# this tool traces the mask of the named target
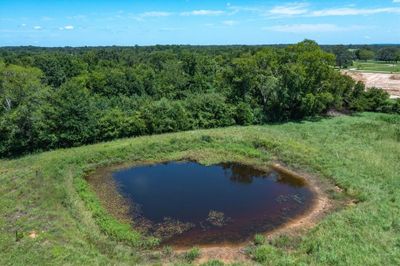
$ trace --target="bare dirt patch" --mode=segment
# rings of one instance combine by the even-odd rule
[[[400,80],[400,74],[392,74],[394,75],[390,76],[390,79],[393,80]]]
[[[354,80],[363,82],[366,86],[368,88],[374,87],[381,88],[386,91],[390,94],[391,98],[400,98],[400,74],[378,73],[371,73],[355,71],[350,71],[346,70],[346,71],[341,72],[353,78]]]

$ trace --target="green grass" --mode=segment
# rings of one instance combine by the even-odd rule
[[[199,248],[197,247],[193,247],[184,254],[184,259],[188,262],[190,263],[194,261],[200,256],[201,252]]]
[[[348,194],[357,199],[359,203],[327,216],[313,229],[300,238],[293,239],[287,236],[267,244],[262,244],[249,248],[249,255],[254,261],[265,264],[286,265],[400,265],[400,115],[365,113],[351,117],[340,117],[312,122],[288,123],[277,125],[242,127],[195,131],[127,139],[70,149],[53,151],[0,162],[0,265],[61,265],[160,264],[168,252],[147,250],[156,241],[142,236],[106,213],[83,177],[97,167],[123,162],[177,160],[184,158],[196,159],[205,164],[210,164],[225,161],[238,161],[261,165],[278,159],[294,169],[299,169],[329,180],[340,187]],[[187,263],[184,258],[173,256],[172,263],[181,264]],[[28,236],[33,230],[39,235],[33,239]]]
[[[351,67],[349,68],[355,68],[356,70],[370,72],[374,72],[393,73],[399,73],[400,71],[400,63],[390,63],[378,61],[355,61]]]

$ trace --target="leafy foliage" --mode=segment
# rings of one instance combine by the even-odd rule
[[[347,46],[338,46],[330,49],[334,54],[326,52],[313,41],[307,40],[295,45],[280,47],[225,46],[219,47],[196,47],[174,46],[84,48],[41,48],[29,47],[0,49],[0,156],[17,155],[33,151],[75,146],[118,138],[204,128],[258,124],[269,122],[296,120],[325,114],[329,109],[365,111],[398,112],[398,104],[389,101],[385,93],[377,89],[365,90],[364,86],[341,74],[334,68],[335,64],[345,67],[354,56]],[[393,50],[382,48],[386,54]]]
[[[185,253],[184,252],[184,257],[188,262],[192,262],[197,259],[200,255],[200,249],[198,247],[194,247],[192,248]]]

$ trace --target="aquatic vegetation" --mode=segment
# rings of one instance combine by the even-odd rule
[[[280,173],[269,168],[262,170],[242,163],[223,163],[215,165],[204,165],[189,161],[174,161],[153,164],[135,165],[131,167],[123,167],[110,172],[104,169],[103,178],[105,183],[111,178],[115,183],[116,193],[115,197],[106,197],[102,200],[106,202],[122,196],[134,211],[126,219],[131,219],[135,229],[147,235],[156,237],[168,245],[189,246],[204,244],[231,243],[239,243],[251,239],[254,234],[269,231],[306,212],[313,203],[314,193],[306,182],[299,182],[298,177],[293,177],[287,173]],[[278,201],[283,197],[289,198],[285,201]],[[140,214],[135,212],[140,205]],[[116,208],[111,206],[111,213]],[[113,187],[107,187],[108,192]],[[102,173],[102,168],[97,171]],[[178,143],[175,139],[174,144]]]
[[[152,229],[154,232],[154,236],[158,237],[162,239],[168,239],[176,235],[179,235],[195,227],[195,224],[187,222],[185,223],[175,219],[169,217],[165,217],[163,222],[155,224]]]
[[[207,220],[208,222],[214,226],[221,227],[225,225],[227,221],[223,212],[219,212],[217,211],[211,210],[208,215]]]

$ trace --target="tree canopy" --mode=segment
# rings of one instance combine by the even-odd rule
[[[346,65],[353,55],[347,47],[335,47],[336,54],[328,53],[313,41],[306,40],[294,45],[273,47],[251,46],[203,46],[103,47],[61,48],[17,47],[0,49],[0,156],[17,155],[33,151],[75,146],[118,138],[202,128],[209,128],[234,125],[247,125],[306,118],[324,114],[331,109],[349,109],[354,110],[391,111],[387,103],[388,95],[381,91],[365,92],[364,86],[341,74],[335,68],[335,64]]]

